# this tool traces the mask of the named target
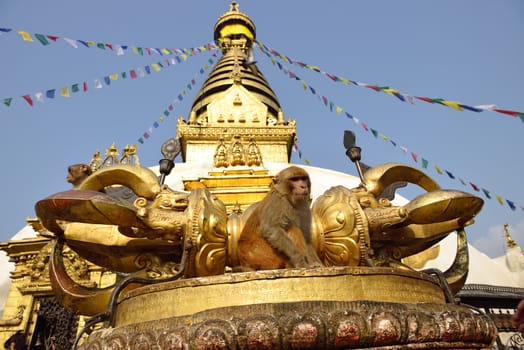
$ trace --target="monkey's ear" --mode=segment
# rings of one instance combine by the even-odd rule
[[[272,185],[275,185],[279,183],[279,176],[277,175],[273,177],[272,180]]]

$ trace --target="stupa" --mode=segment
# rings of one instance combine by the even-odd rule
[[[403,164],[387,163],[362,171],[360,164],[360,150],[347,132],[345,142],[348,156],[358,169],[359,178],[351,177],[355,187],[346,187],[349,181],[324,183],[317,187],[330,187],[312,199],[312,242],[324,266],[316,268],[297,268],[238,272],[238,239],[253,205],[265,196],[277,171],[288,166],[296,131],[296,121],[285,119],[277,97],[252,58],[252,51],[256,41],[255,25],[233,0],[229,10],[217,19],[213,35],[223,54],[196,96],[187,119],[178,119],[176,137],[165,142],[158,173],[137,164],[114,165],[96,170],[76,189],[52,195],[36,203],[36,212],[44,227],[55,235],[48,272],[54,292],[63,305],[76,313],[91,316],[75,343],[77,349],[333,349],[360,348],[387,349],[488,349],[495,341],[497,330],[492,320],[477,309],[456,302],[454,295],[464,285],[468,267],[467,243],[465,229],[482,207],[481,199],[465,192],[441,189],[437,183],[421,171]],[[92,263],[117,273],[120,277],[112,287],[99,289],[79,284],[68,275],[63,260],[65,246]],[[414,270],[403,260],[423,252],[455,230],[458,234],[456,259],[448,270]],[[427,193],[399,204],[386,195],[399,181],[419,185]],[[314,187],[316,168],[303,167],[310,173]],[[180,152],[184,163],[174,165],[174,160]]]

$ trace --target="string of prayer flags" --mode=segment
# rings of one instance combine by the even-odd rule
[[[321,94],[314,88],[309,85],[293,72],[283,65],[273,59],[266,49],[261,51],[270,59],[273,66],[275,66],[287,76],[292,79],[301,83],[302,87],[307,86],[302,91],[308,91],[317,96],[322,105],[338,115],[343,113],[357,125],[361,125],[362,129],[371,134],[376,140],[380,134],[382,140],[387,141],[392,145],[399,148],[405,154],[409,154],[414,162],[424,169],[428,169],[429,161],[413,151],[408,150],[406,147],[398,145],[395,141],[371,127],[367,123],[362,121],[349,113],[344,111],[341,107],[337,105],[327,97]],[[491,191],[479,186],[471,181],[466,182],[462,178],[458,177],[452,172],[446,169],[443,170],[439,165],[435,164],[434,168],[438,175],[442,175],[446,174],[450,179],[459,181],[462,185],[467,186],[476,192],[483,193],[487,199],[492,199]],[[524,212],[524,206],[517,205],[515,202],[504,198],[497,194],[494,195],[500,205],[506,203],[511,210],[515,211],[518,207]],[[294,145],[293,149],[299,151],[299,157],[302,158],[298,146]],[[292,61],[288,56],[287,61]]]
[[[179,104],[184,98],[184,94],[185,96],[188,91],[184,88],[173,101],[172,103],[168,105],[161,115],[157,118],[159,122],[163,122],[174,110],[175,109],[174,104]],[[161,125],[156,120],[137,140],[140,144],[144,144],[152,135],[153,131]],[[199,69],[197,73],[195,73],[186,86],[190,91],[192,88],[196,83],[198,77],[203,75],[210,66],[207,63]],[[211,57],[207,62],[212,65],[214,64],[214,60]],[[213,51],[212,57],[217,57],[217,51]]]
[[[334,82],[341,82],[348,86],[351,85],[368,88],[378,92],[382,92],[395,97],[400,101],[409,103],[414,105],[416,100],[422,101],[428,103],[442,105],[461,112],[465,110],[479,113],[483,111],[491,111],[517,118],[524,122],[524,112],[517,111],[513,110],[501,109],[494,105],[482,105],[472,106],[464,104],[458,101],[448,100],[440,98],[432,98],[423,96],[419,96],[402,93],[400,90],[391,88],[387,86],[382,86],[360,82],[337,76],[322,70],[318,66],[314,66],[291,58],[257,41],[257,45],[261,51],[267,55],[271,55],[285,62],[304,68],[310,69],[327,77]]]
[[[180,59],[176,60],[177,56],[174,58],[166,58],[162,61],[159,61],[143,67],[140,67],[119,73],[113,73],[93,80],[93,84],[96,89],[101,89],[104,85],[108,86],[120,76],[124,79],[129,75],[133,80],[135,79],[144,77],[150,74],[152,70],[158,72],[166,67],[172,66],[185,61]],[[45,97],[48,99],[55,99],[55,91],[59,91],[61,97],[71,97],[71,92],[75,93],[80,91],[80,86],[82,86],[82,92],[88,92],[88,83],[84,81],[81,83],[74,83],[70,85],[65,85],[60,88],[55,88],[46,90]],[[21,96],[29,106],[33,107],[34,103],[30,93],[25,95]],[[3,104],[8,107],[12,106],[13,97],[3,98]],[[38,91],[34,95],[39,102],[44,102],[44,94],[40,95]],[[201,51],[195,51],[195,55],[192,52],[191,56],[194,56]]]
[[[211,42],[197,47],[185,48],[162,48],[142,47],[126,45],[107,43],[90,40],[86,40],[74,39],[66,37],[62,37],[54,35],[37,33],[32,34],[24,30],[18,30],[16,31],[24,41],[31,42],[35,41],[33,37],[44,46],[49,45],[59,39],[62,39],[73,48],[84,47],[88,48],[93,47],[107,51],[114,52],[118,55],[123,55],[128,48],[136,55],[150,55],[157,54],[161,56],[177,55],[181,55],[183,60],[186,60],[188,56],[194,55],[200,52],[207,51],[218,48],[215,44]],[[12,32],[13,29],[9,28],[0,28],[0,34]]]

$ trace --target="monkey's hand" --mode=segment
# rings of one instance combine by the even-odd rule
[[[315,268],[322,267],[324,266],[322,262],[318,256],[314,248],[311,244],[306,245],[305,258],[307,265],[307,267],[311,268]]]

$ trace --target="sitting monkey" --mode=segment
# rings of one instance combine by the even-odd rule
[[[292,166],[280,171],[273,180],[273,185],[264,199],[260,202],[249,216],[241,233],[238,243],[238,253],[241,270],[264,270],[290,268],[318,267],[323,266],[312,245],[310,228],[311,224],[311,212],[309,206],[311,183],[308,173],[300,167]]]
[[[90,168],[87,164],[75,164],[68,167],[68,173],[66,178],[67,182],[71,183],[75,189],[92,173],[92,172]]]

